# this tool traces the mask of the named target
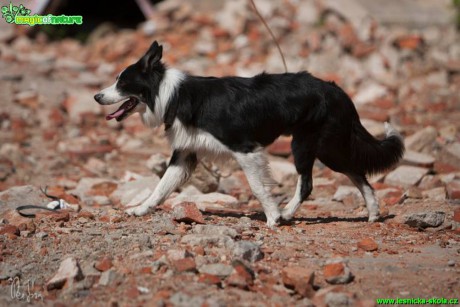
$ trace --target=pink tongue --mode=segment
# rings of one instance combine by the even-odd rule
[[[109,114],[106,116],[106,120],[110,120],[114,118],[116,118],[122,115],[125,111],[125,109],[121,109],[123,108],[120,109],[115,112],[111,114]]]

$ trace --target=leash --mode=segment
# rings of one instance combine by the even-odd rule
[[[257,7],[255,4],[254,0],[249,0],[255,12],[271,36],[273,41],[275,44],[282,59],[286,74],[288,71],[288,70],[286,62],[284,55],[274,34],[257,8]]]
[[[57,197],[53,195],[48,194],[47,191],[48,186],[47,188],[46,186],[44,190],[40,187],[40,191],[48,198],[52,200],[52,201],[48,203],[45,207],[36,205],[25,205],[16,207],[16,212],[17,210],[18,214],[24,217],[31,218],[35,218],[37,214],[29,213],[25,213],[21,211],[32,209],[45,210],[55,212],[59,210],[59,209],[63,209],[67,207],[67,203],[64,200]]]

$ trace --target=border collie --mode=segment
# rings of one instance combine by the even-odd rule
[[[372,222],[379,220],[379,205],[372,188],[366,179],[366,175],[384,171],[397,164],[405,151],[401,135],[386,122],[386,139],[377,140],[363,127],[353,103],[347,94],[333,82],[325,82],[306,72],[275,74],[262,73],[251,78],[235,77],[204,77],[190,75],[168,67],[161,61],[163,48],[155,41],[143,57],[136,63],[128,67],[119,74],[114,84],[95,95],[95,100],[102,105],[122,103],[118,110],[106,116],[106,120],[115,119],[120,122],[135,112],[139,113],[144,124],[151,127],[157,127],[163,124],[173,152],[168,168],[155,190],[140,206],[128,208],[128,214],[142,216],[163,202],[172,192],[189,179],[199,160],[202,156],[223,157],[234,157],[245,173],[253,193],[262,205],[269,227],[276,225],[280,218],[289,220],[312,191],[312,168],[316,158],[333,170],[347,175],[363,195],[368,211],[368,220]],[[299,174],[295,195],[281,211],[269,192],[268,183],[272,182],[263,149],[281,135],[292,135],[292,150],[296,169]]]

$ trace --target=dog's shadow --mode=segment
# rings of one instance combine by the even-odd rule
[[[288,221],[280,219],[280,225],[283,226],[292,226],[296,224],[296,222],[304,222],[308,224],[326,224],[336,222],[349,222],[353,223],[358,222],[368,222],[368,217],[340,217],[332,216],[330,217],[295,217]],[[252,220],[256,220],[265,222],[266,218],[263,212],[235,212],[215,211],[210,212],[204,212],[203,214],[208,217],[216,216],[223,217],[233,217],[237,218],[246,217],[250,218]],[[393,219],[396,216],[393,214],[378,218],[377,222],[384,222],[387,220]]]

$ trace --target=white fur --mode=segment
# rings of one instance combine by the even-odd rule
[[[374,222],[378,220],[380,216],[379,209],[379,204],[377,199],[375,196],[374,192],[371,187],[364,182],[360,178],[356,178],[352,175],[347,175],[353,183],[354,183],[361,193],[365,201],[366,206],[368,210],[368,218],[369,222]]]
[[[163,78],[160,84],[158,95],[155,100],[155,109],[153,113],[149,108],[146,108],[145,112],[141,114],[144,123],[150,127],[156,127],[160,126],[163,122],[164,117],[171,98],[174,94],[178,87],[185,77],[185,74],[180,71],[176,69],[167,69]]]
[[[128,100],[130,98],[128,97],[122,96],[118,90],[116,88],[117,82],[115,82],[115,83],[101,91],[100,94],[103,94],[103,96],[99,102],[100,104],[105,105],[109,105],[121,102],[124,100]]]
[[[272,227],[276,225],[280,217],[280,213],[278,207],[263,182],[267,180],[267,168],[268,170],[267,160],[262,150],[259,150],[251,153],[239,153],[235,152],[234,156],[242,168],[245,173],[252,191],[260,202],[267,218],[267,226]]]
[[[171,127],[167,132],[167,136],[173,149],[182,150],[187,150],[195,152],[201,155],[214,156],[226,155],[231,153],[230,149],[218,140],[211,134],[200,129],[192,128],[187,128],[182,124],[180,120],[176,119]]]
[[[163,202],[171,193],[188,180],[193,170],[190,165],[187,165],[184,159],[179,159],[177,165],[172,165],[168,167],[164,175],[161,179],[159,183],[152,194],[139,206],[133,207],[126,210],[127,214],[141,216],[146,214],[153,208],[157,206]]]
[[[285,220],[290,220],[293,216],[297,210],[301,203],[301,187],[302,183],[301,176],[298,177],[297,185],[295,193],[293,197],[282,211],[282,218]]]

